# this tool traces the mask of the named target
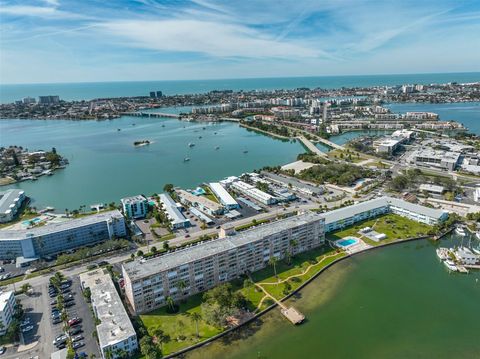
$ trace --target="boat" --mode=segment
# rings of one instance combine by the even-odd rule
[[[118,127],[117,131],[121,131],[120,127],[119,129]]]
[[[243,152],[244,154],[248,153],[248,150],[244,150]]]
[[[189,143],[188,145],[189,147],[193,147],[196,145],[193,143]]]
[[[478,255],[480,255],[480,246],[478,247],[473,247],[471,248],[472,252]]]
[[[216,133],[218,132],[214,132],[214,135],[218,134]]]
[[[475,237],[480,240],[480,231],[476,231],[478,232],[475,232]]]
[[[436,249],[436,253],[439,259],[444,260],[450,259],[449,258],[449,249],[447,248],[441,247]]]
[[[215,149],[216,150],[220,149],[220,147],[218,146],[216,146]]]
[[[458,269],[454,262],[451,260],[446,260],[443,262],[444,264],[449,270],[454,271],[458,271]]]
[[[186,162],[190,161],[190,158],[189,157],[185,157],[184,160],[184,162]]]
[[[460,236],[466,236],[466,235],[465,231],[463,227],[457,226],[455,229],[455,233]]]
[[[165,127],[165,125],[163,123],[161,127]]]
[[[199,136],[199,139],[202,139],[202,136]]]

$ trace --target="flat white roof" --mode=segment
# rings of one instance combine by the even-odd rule
[[[6,291],[8,292],[4,292],[0,293],[0,312],[3,312],[10,298],[13,294],[13,291]]]
[[[96,310],[97,317],[101,322],[97,327],[98,338],[101,349],[102,348],[116,344],[136,335],[135,331],[112,280],[109,273],[106,269],[98,269],[96,270],[80,274],[80,279],[83,288],[90,288],[92,303]]]
[[[218,203],[211,200],[206,197],[193,195],[193,194],[182,189],[179,189],[175,191],[179,196],[183,198],[187,201],[193,204],[197,203],[214,211],[218,211],[218,210],[222,209],[222,206]]]
[[[208,183],[210,187],[214,193],[220,200],[224,205],[229,206],[233,206],[238,205],[237,201],[230,195],[220,183],[216,182],[212,183]]]
[[[170,196],[171,195],[165,194],[167,193],[163,193],[159,195],[160,199],[160,200],[164,206],[165,209],[172,224],[177,224],[186,223],[190,221],[178,210],[178,209],[176,204]]]

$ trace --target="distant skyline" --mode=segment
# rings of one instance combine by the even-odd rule
[[[162,1],[144,0],[134,1],[68,0],[0,1],[0,82],[5,83],[30,83],[216,79],[276,77],[461,72],[479,72],[480,65],[480,2],[440,0],[436,1],[307,1],[240,1],[178,0]]]

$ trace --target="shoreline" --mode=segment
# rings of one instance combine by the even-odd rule
[[[347,254],[339,258],[328,264],[303,283],[297,288],[286,296],[280,299],[279,302],[283,303],[299,292],[328,269],[332,267],[336,264],[359,255],[370,252],[372,250],[378,249],[386,247],[419,240],[432,238],[432,236],[422,236],[404,239],[382,244],[376,246],[367,248],[352,254]],[[165,359],[175,358],[211,343],[231,333],[244,327],[260,318],[279,305],[275,302],[273,304],[237,326],[228,329],[212,337],[176,352],[162,357]],[[450,232],[447,231],[439,236],[438,240]]]

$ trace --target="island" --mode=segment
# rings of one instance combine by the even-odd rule
[[[58,154],[55,146],[49,151],[38,150],[32,152],[21,146],[10,146],[8,147],[0,147],[0,185],[5,185],[26,180],[35,180],[39,177],[45,175],[52,175],[55,170],[65,168],[68,163],[67,159]]]

